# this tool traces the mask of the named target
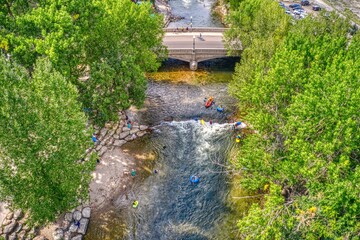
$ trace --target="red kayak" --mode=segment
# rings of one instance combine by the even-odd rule
[[[208,108],[213,104],[214,98],[212,97],[208,97],[210,98],[206,101],[205,106],[207,108]]]

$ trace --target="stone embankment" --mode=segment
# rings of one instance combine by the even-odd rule
[[[49,229],[54,229],[52,234],[44,234],[37,228],[30,228],[26,223],[26,218],[21,210],[11,211],[1,202],[0,209],[5,214],[0,225],[0,239],[1,236],[7,240],[45,240],[49,239],[60,240],[82,240],[87,230],[91,213],[90,202],[81,205],[71,211],[64,214],[58,219],[57,223],[52,225]],[[125,112],[119,112],[119,121],[115,123],[107,123],[104,128],[95,127],[97,140],[93,147],[87,150],[87,154],[93,153],[95,152],[99,157],[99,161],[101,161],[101,157],[107,152],[119,147],[128,142],[145,135],[150,131],[148,126],[140,125],[136,122],[131,121],[131,127],[126,126],[128,121]]]
[[[128,128],[127,124],[126,115],[123,111],[119,116],[120,121],[115,123],[107,123],[104,128],[100,129],[97,127],[95,127],[95,134],[98,140],[95,144],[96,144],[93,149],[88,150],[88,152],[95,150],[100,158],[103,156],[105,152],[115,147],[119,147],[130,141],[143,136],[149,131],[148,126],[140,125],[136,122],[129,120],[127,121],[131,121],[131,128]]]

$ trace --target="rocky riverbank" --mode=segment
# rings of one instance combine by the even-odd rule
[[[126,191],[126,188],[129,183],[129,174],[132,168],[136,168],[135,161],[130,155],[123,153],[120,147],[126,143],[135,139],[143,136],[149,132],[148,126],[138,124],[135,120],[130,118],[131,124],[131,129],[127,125],[127,117],[125,112],[119,112],[119,121],[115,123],[107,123],[104,128],[97,128],[95,133],[97,140],[93,148],[88,149],[87,153],[96,152],[99,157],[96,168],[92,175],[93,179],[90,185],[90,200],[83,203],[71,211],[63,214],[58,218],[56,222],[40,229],[36,228],[31,228],[26,225],[26,216],[19,210],[12,212],[5,203],[0,203],[0,236],[2,236],[7,240],[16,240],[14,239],[28,240],[32,239],[37,240],[42,240],[51,239],[58,240],[62,239],[67,240],[82,240],[87,230],[90,219],[91,212],[100,209],[108,203],[122,191]]]

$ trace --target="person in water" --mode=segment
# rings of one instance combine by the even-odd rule
[[[133,208],[137,208],[138,204],[138,201],[136,199],[133,203]]]

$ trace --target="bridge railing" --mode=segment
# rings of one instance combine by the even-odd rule
[[[199,48],[194,50],[196,51],[194,52],[199,53],[210,53],[208,52],[215,53],[220,53],[227,52],[227,50],[222,48]],[[177,53],[188,54],[193,52],[193,49],[191,48],[177,48],[175,49],[168,49],[168,53],[171,54]]]
[[[164,32],[218,32],[222,33],[229,29],[230,28],[218,28],[200,27],[192,27],[194,28],[188,27],[188,30],[186,30],[186,28],[181,27],[179,28],[163,28]]]

